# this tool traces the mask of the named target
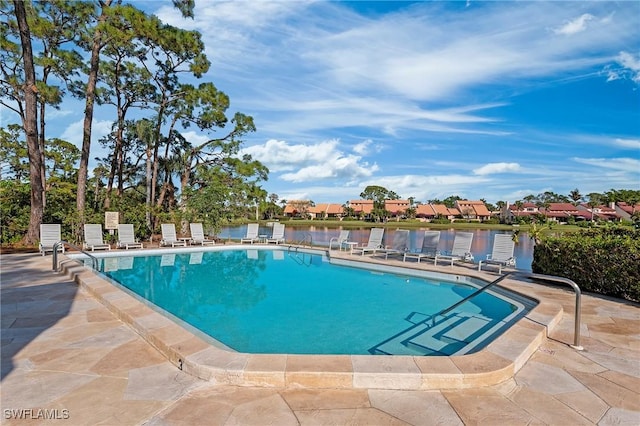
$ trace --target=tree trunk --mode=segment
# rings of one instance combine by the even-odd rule
[[[102,46],[102,34],[99,27],[106,19],[105,10],[111,5],[111,0],[106,0],[102,3],[102,8],[93,40],[90,62],[90,66],[86,91],[85,114],[83,126],[83,139],[81,151],[80,165],[78,171],[77,196],[77,209],[80,219],[78,223],[78,233],[84,223],[84,214],[86,202],[86,193],[88,174],[88,167],[90,151],[93,114],[95,99],[95,92],[97,84],[99,68],[99,57]]]
[[[43,216],[43,200],[42,159],[38,138],[37,119],[37,92],[30,31],[27,21],[25,6],[21,0],[14,0],[15,13],[19,30],[23,54],[25,78],[24,92],[25,102],[25,111],[23,122],[27,143],[30,168],[30,198],[31,204],[29,228],[23,240],[24,244],[35,244],[39,239],[39,229]]]

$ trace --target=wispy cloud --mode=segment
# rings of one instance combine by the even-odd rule
[[[635,149],[640,149],[640,139],[625,139],[618,138],[614,139],[614,144],[619,147]]]
[[[509,172],[516,172],[520,170],[520,165],[517,163],[509,163],[501,162],[499,163],[493,163],[487,164],[479,168],[473,170],[473,173],[477,175],[485,175],[502,173]]]
[[[572,20],[566,22],[558,28],[554,29],[555,34],[572,35],[581,32],[586,31],[588,22],[594,19],[594,16],[588,13],[586,13]]]
[[[640,178],[640,160],[631,158],[583,158],[575,157],[571,160],[581,163],[600,168],[616,170],[635,173]]]

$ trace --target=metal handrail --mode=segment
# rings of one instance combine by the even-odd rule
[[[510,272],[500,277],[486,285],[480,288],[471,294],[467,296],[461,300],[446,308],[434,314],[432,318],[433,322],[435,322],[435,317],[444,315],[481,293],[485,291],[485,290],[503,280],[514,272]]]
[[[53,271],[58,272],[58,262],[57,260],[58,248],[65,245],[69,246],[77,250],[91,258],[93,265],[93,270],[99,270],[99,262],[97,258],[79,247],[73,244],[63,240],[56,242],[53,246],[53,252],[52,263],[53,263],[52,267]]]
[[[574,323],[574,344],[570,346],[577,350],[584,350],[580,343],[581,313],[581,290],[575,282],[567,278],[543,274],[539,274],[516,270],[506,273],[490,283],[486,285],[454,304],[440,311],[432,316],[432,323],[435,323],[435,317],[444,315],[474,297],[483,292],[490,287],[510,276],[515,275],[523,276],[529,278],[562,283],[570,285],[573,288],[576,295]]]
[[[299,246],[301,246],[305,245],[305,242],[308,242],[308,244],[311,248],[313,245],[313,239],[311,234],[309,233],[305,233],[303,237],[303,238],[298,241],[289,244],[288,251],[291,251],[292,247],[293,249],[295,244],[296,245],[295,249],[298,250]]]

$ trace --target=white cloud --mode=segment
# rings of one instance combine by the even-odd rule
[[[94,169],[97,165],[96,157],[103,158],[109,155],[110,151],[102,147],[98,141],[112,131],[113,122],[106,120],[94,120],[92,124],[91,141],[91,146],[88,166],[90,170]],[[83,128],[83,119],[72,123],[64,130],[60,136],[60,138],[73,144],[80,149],[82,148]]]
[[[601,168],[619,170],[617,171],[629,172],[639,174],[640,172],[640,160],[629,158],[584,158],[574,157],[573,160],[580,163]]]
[[[373,144],[372,140],[369,139],[357,144],[353,147],[353,151],[358,154],[362,155],[366,155],[368,153],[369,149],[369,147]]]
[[[185,131],[181,132],[181,133],[184,138],[194,146],[198,146],[204,143],[205,143],[211,139],[207,136],[197,132],[193,131],[189,131],[183,132]]]
[[[614,144],[620,147],[627,148],[636,149],[640,149],[640,140],[634,139],[624,139],[618,138],[614,140]]]
[[[518,163],[511,163],[501,162],[499,163],[490,163],[478,168],[474,169],[473,173],[477,175],[485,175],[519,171],[521,168]]]
[[[595,18],[593,15],[586,13],[579,17],[574,19],[570,21],[566,21],[565,24],[560,27],[554,30],[555,34],[572,35],[586,30],[588,22]]]
[[[110,133],[112,129],[113,121],[103,120],[94,120],[92,124],[91,140],[92,156],[96,156],[93,153],[94,149],[99,148],[98,150],[101,150],[98,140]],[[64,130],[60,136],[60,138],[72,143],[79,148],[82,148],[83,130],[83,119],[72,123]]]
[[[304,182],[322,179],[345,179],[350,181],[360,178],[370,176],[378,170],[378,165],[363,162],[361,156],[346,154],[338,149],[339,140],[334,139],[312,145],[300,144],[290,144],[284,141],[270,140],[263,145],[256,145],[243,149],[241,154],[249,154],[267,166],[273,172],[287,172],[278,177],[289,182]]]
[[[634,54],[622,51],[618,56],[617,60],[623,67],[629,71],[631,75],[631,79],[637,83],[640,83],[640,60],[632,55]]]

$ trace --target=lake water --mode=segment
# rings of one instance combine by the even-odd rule
[[[290,242],[297,242],[305,240],[306,235],[310,235],[314,246],[328,246],[330,239],[339,235],[341,228],[321,226],[295,226],[285,222],[285,241]],[[461,230],[457,232],[472,232],[474,236],[471,250],[476,263],[491,253],[494,235],[498,233],[513,234],[510,231],[476,229],[478,230]],[[514,253],[517,268],[526,271],[531,271],[531,265],[533,258],[534,243],[525,232],[520,232],[519,242],[515,247]],[[218,238],[238,240],[246,235],[246,225],[240,226],[224,227],[219,234]],[[440,251],[451,251],[456,230],[441,230],[439,247]],[[428,227],[410,230],[410,249],[415,252],[420,249],[425,230],[429,230]],[[350,232],[350,241],[355,241],[365,245],[368,240],[370,228],[348,228]],[[385,231],[384,243],[389,246],[392,242],[395,229],[387,227]],[[271,236],[271,227],[261,226],[259,234]],[[397,228],[402,230],[402,225]]]

